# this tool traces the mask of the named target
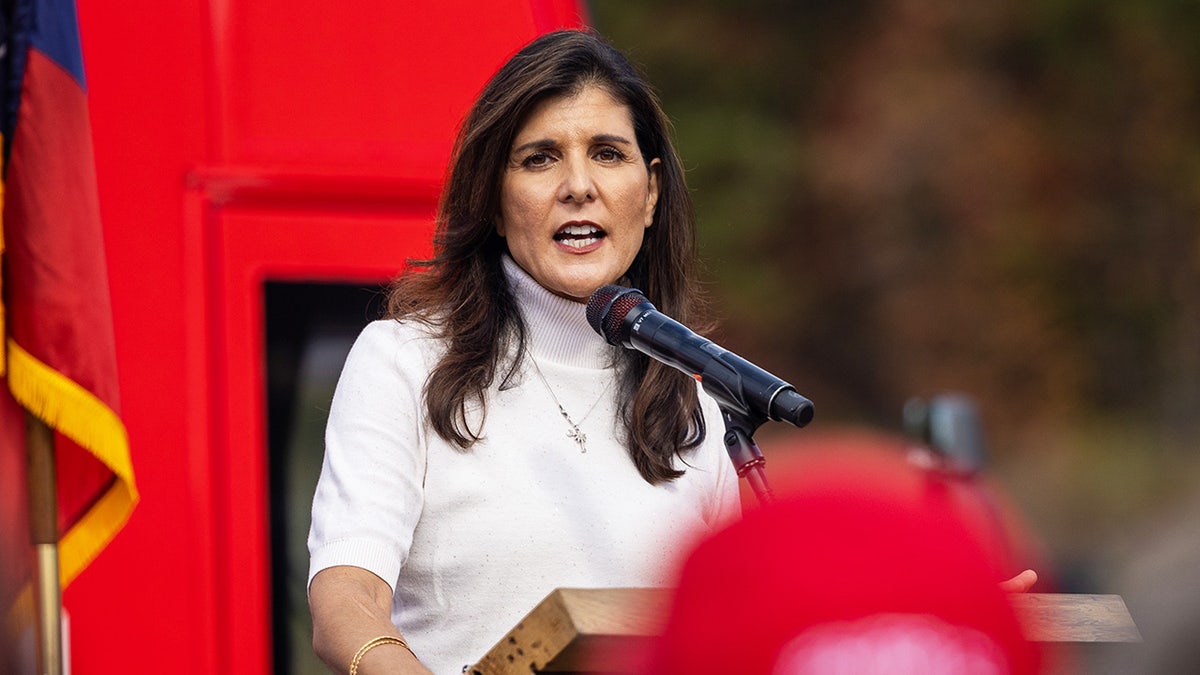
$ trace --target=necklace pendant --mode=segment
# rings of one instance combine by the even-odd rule
[[[581,453],[587,453],[586,444],[586,436],[579,427],[572,424],[570,431],[567,432],[567,436],[579,444]]]
[[[569,426],[569,430],[566,435],[571,439],[578,443],[582,453],[586,453],[586,436],[579,427],[570,417],[561,404],[558,404],[560,413]]]

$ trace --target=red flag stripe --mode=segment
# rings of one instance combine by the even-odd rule
[[[7,382],[16,400],[87,453],[60,443],[59,486],[70,485],[72,494],[60,494],[60,502],[90,505],[76,521],[68,524],[59,544],[62,583],[66,586],[104,547],[126,522],[137,500],[125,429],[118,415],[117,378],[111,312],[85,94],[71,73],[35,49],[29,50],[19,113],[10,156],[4,207],[8,347]]]

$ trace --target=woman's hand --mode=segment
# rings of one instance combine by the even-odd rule
[[[1010,579],[1000,583],[1001,590],[1011,593],[1023,593],[1028,591],[1037,582],[1038,577],[1035,571],[1031,569],[1027,569]]]

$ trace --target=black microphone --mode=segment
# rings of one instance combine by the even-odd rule
[[[609,344],[634,349],[697,378],[708,393],[725,408],[760,422],[768,419],[788,422],[801,428],[813,419],[814,409],[811,401],[797,393],[792,385],[695,333],[662,313],[637,289],[608,285],[597,289],[590,297],[586,312],[588,322]]]

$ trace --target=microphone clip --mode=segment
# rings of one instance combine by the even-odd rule
[[[775,496],[768,483],[765,471],[766,460],[753,438],[753,433],[768,419],[764,417],[755,418],[744,412],[721,403],[720,407],[726,430],[723,436],[723,442],[739,478],[745,479],[750,486],[761,504],[766,505],[775,502]]]

